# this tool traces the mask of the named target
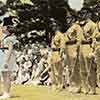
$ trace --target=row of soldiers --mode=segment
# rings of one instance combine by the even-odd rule
[[[76,21],[75,23],[71,24],[73,25],[64,33],[61,32],[59,27],[56,27],[54,32],[54,36],[53,36],[51,45],[52,51],[51,56],[49,62],[51,66],[51,78],[53,83],[52,87],[54,88],[52,89],[62,89],[63,83],[63,70],[65,65],[68,69],[68,76],[69,92],[78,93],[83,92],[81,93],[88,94],[95,94],[96,92],[96,86],[100,87],[100,30],[100,21],[97,21],[96,23],[89,18],[86,19],[81,21]],[[66,56],[63,55],[65,54]]]

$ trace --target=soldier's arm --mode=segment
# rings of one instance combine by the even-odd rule
[[[65,35],[63,34],[61,34],[60,39],[61,43],[60,41],[60,54],[62,58],[63,56],[63,55],[65,52],[65,43],[66,45]]]
[[[92,46],[94,49],[96,45],[96,43],[97,40],[96,39],[100,37],[100,33],[96,25],[94,28],[94,31],[91,38],[92,38],[93,41]]]
[[[55,48],[54,41],[53,37],[51,43],[51,48]]]
[[[100,33],[96,25],[94,28],[94,29],[93,33],[92,38],[100,37]]]
[[[78,32],[77,36],[77,40],[80,40],[84,38],[83,33],[83,31],[81,27],[79,26],[78,25],[77,34]]]
[[[66,39],[65,41],[65,35],[63,33],[60,38],[61,42],[60,44],[62,45],[59,47],[64,48],[65,48],[65,43]]]
[[[88,23],[84,26],[83,31],[84,29],[84,33],[87,33],[91,28],[91,23]]]
[[[72,26],[67,30],[66,34],[67,32],[67,36],[70,40],[72,38],[71,33],[73,33],[75,29],[75,28],[76,27]]]

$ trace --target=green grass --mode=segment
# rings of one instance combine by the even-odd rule
[[[8,100],[100,100],[100,89],[97,89],[97,95],[91,95],[77,94],[72,94],[68,92],[67,93],[67,89],[62,91],[63,92],[52,91],[50,87],[48,88],[49,87],[40,86],[36,87],[31,85],[27,86],[19,85],[15,85],[17,86],[13,86],[11,92],[11,94],[14,96],[10,99],[5,99]]]

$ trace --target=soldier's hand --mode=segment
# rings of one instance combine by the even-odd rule
[[[96,39],[93,39],[92,47],[95,48],[96,44]]]
[[[79,47],[81,43],[82,42],[77,42],[77,47]]]
[[[95,53],[93,52],[91,53],[89,53],[89,58],[95,57]]]
[[[61,49],[60,52],[61,59],[62,58],[64,53],[64,49]]]

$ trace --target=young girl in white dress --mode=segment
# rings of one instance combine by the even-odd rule
[[[12,33],[14,32],[14,28],[11,26],[4,26],[2,29],[2,34],[3,32],[1,42],[1,47],[2,49],[0,51],[0,61],[1,59],[0,64],[0,71],[3,84],[3,94],[4,95],[0,96],[0,99],[10,98],[11,81],[11,73],[14,71],[16,71],[16,65],[15,67],[16,63],[16,58],[15,54],[14,45],[16,42],[16,36]]]

